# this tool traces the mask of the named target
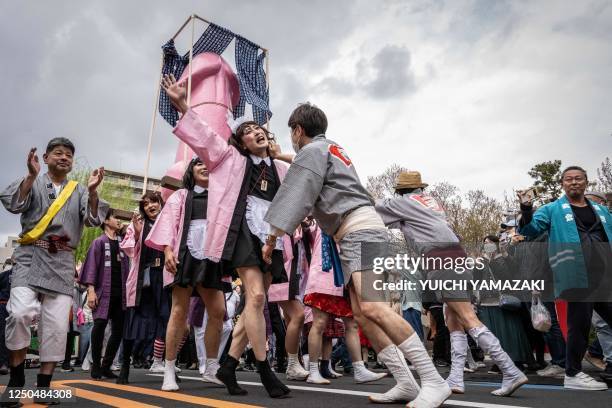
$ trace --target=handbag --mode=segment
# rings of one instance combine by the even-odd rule
[[[83,309],[85,303],[87,298],[87,296],[84,296],[84,299],[80,306],[80,307],[77,308],[76,317],[77,315],[77,326],[81,326],[85,324],[85,317]]]
[[[521,307],[521,301],[516,297],[512,295],[504,294],[500,294],[499,307],[504,310],[511,311],[518,311]]]
[[[521,306],[521,301],[515,296],[507,294],[500,293],[499,298],[499,305],[500,309],[508,311],[516,311],[520,310]],[[493,281],[497,282],[497,280],[493,274],[489,266],[489,275]]]
[[[551,316],[548,310],[542,303],[538,295],[533,295],[532,302],[531,313],[531,317],[533,328],[541,332],[546,333],[550,330],[552,325],[552,321]]]

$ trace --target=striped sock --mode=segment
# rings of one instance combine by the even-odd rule
[[[153,355],[155,359],[161,360],[163,356],[165,348],[165,342],[161,339],[155,339],[154,344],[154,351]]]
[[[177,350],[177,355],[180,354],[181,351],[183,347],[187,341],[189,336],[188,332],[182,339],[178,345]]]

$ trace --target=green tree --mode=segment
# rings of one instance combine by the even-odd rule
[[[601,164],[600,168],[597,169],[597,178],[596,189],[600,191],[605,193],[612,192],[612,163],[609,157],[606,157],[604,161]]]
[[[129,209],[131,204],[131,193],[129,187],[110,183],[104,181],[99,188],[99,197],[109,203],[111,208],[122,209]],[[102,234],[102,230],[98,227],[85,227],[78,245],[75,251],[75,258],[76,262],[84,260],[92,241]],[[68,179],[76,180],[82,185],[87,185],[89,177],[93,169],[86,166],[82,166],[77,163],[70,174]]]
[[[539,163],[532,167],[528,174],[531,177],[535,180],[532,186],[541,188],[552,200],[556,200],[562,194],[561,183],[561,160],[554,160],[545,162]]]
[[[503,218],[503,210],[501,202],[493,198],[488,196],[481,190],[474,190],[468,192],[465,196],[466,204],[460,213],[460,218],[456,232],[459,234],[465,247],[471,251],[478,250],[483,239],[486,235],[494,233],[499,229],[500,222]]]
[[[400,173],[407,171],[407,169],[397,164],[392,164],[378,176],[368,176],[366,188],[375,199],[379,199],[392,196],[394,194],[395,188],[396,180]]]
[[[461,239],[462,243],[468,251],[478,250],[482,240],[487,234],[496,233],[503,218],[503,207],[501,202],[487,195],[481,190],[468,191],[465,195],[461,195],[460,190],[455,186],[447,182],[442,182],[426,188],[426,192],[440,202],[445,211],[449,226]],[[399,173],[406,170],[395,163],[379,175],[368,177],[367,189],[376,199],[392,195],[394,191],[395,181]]]

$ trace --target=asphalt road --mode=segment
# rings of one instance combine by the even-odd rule
[[[180,391],[170,393],[160,391],[162,376],[150,373],[146,370],[132,370],[129,385],[116,385],[113,380],[92,381],[87,373],[77,368],[74,373],[63,373],[57,370],[54,376],[54,386],[71,386],[76,392],[78,401],[61,403],[68,408],[111,407],[188,407],[197,406],[237,408],[258,407],[285,407],[289,408],[306,407],[310,408],[373,407],[366,397],[371,393],[385,392],[395,383],[390,377],[373,384],[361,385],[354,384],[352,377],[345,376],[332,382],[330,386],[316,386],[301,382],[286,382],[292,390],[290,399],[270,399],[259,381],[258,374],[250,372],[238,372],[238,380],[249,393],[245,396],[229,396],[224,389],[202,382],[197,371],[185,370],[181,373]],[[466,395],[453,395],[444,405],[448,407],[487,407],[496,408],[527,407],[542,408],[555,407],[612,408],[612,391],[571,391],[562,389],[562,380],[541,378],[530,374],[530,383],[519,390],[512,397],[504,398],[492,396],[490,392],[498,386],[502,376],[486,373],[485,369],[473,374],[466,374]],[[26,370],[28,385],[34,385],[37,370]],[[9,379],[5,376],[0,379],[0,383],[5,383]],[[41,406],[22,400],[28,406]],[[400,407],[406,404],[391,404],[390,407]]]

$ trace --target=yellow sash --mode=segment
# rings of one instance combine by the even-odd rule
[[[60,193],[58,197],[53,202],[48,209],[46,213],[39,221],[33,229],[24,234],[18,241],[21,244],[27,245],[33,243],[41,237],[46,230],[51,221],[65,204],[74,191],[78,184],[75,180],[70,180]]]

